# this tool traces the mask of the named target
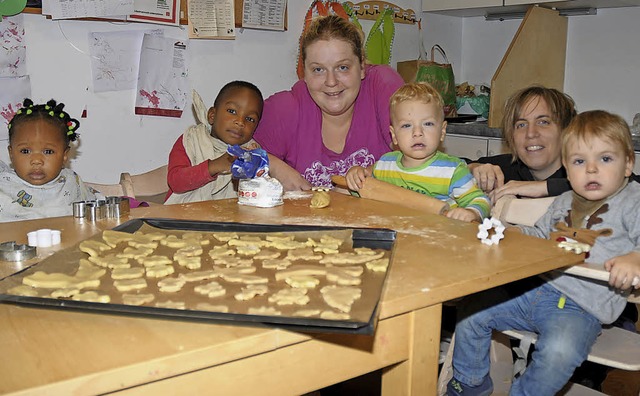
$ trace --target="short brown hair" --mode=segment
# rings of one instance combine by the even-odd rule
[[[552,119],[559,126],[561,131],[566,128],[576,114],[575,103],[570,96],[552,88],[547,88],[540,85],[533,85],[520,90],[511,95],[507,100],[502,122],[503,129],[502,133],[505,140],[512,153],[513,161],[517,160],[517,152],[514,146],[514,136],[515,124],[521,115],[525,105],[532,99],[544,100],[549,108]]]
[[[439,92],[428,83],[424,82],[413,82],[405,84],[396,90],[390,99],[390,113],[393,118],[393,111],[398,104],[410,100],[419,101],[423,103],[433,103],[436,105],[438,112],[441,116],[441,119],[444,119],[444,102]]]
[[[634,163],[635,157],[634,146],[629,127],[625,120],[620,116],[601,110],[593,110],[581,113],[574,118],[569,125],[562,133],[562,159],[565,160],[567,155],[566,149],[568,142],[580,140],[585,141],[591,138],[598,138],[610,141],[621,148],[627,157]]]
[[[320,40],[338,39],[347,42],[351,46],[354,53],[362,63],[365,61],[364,43],[364,34],[362,30],[348,20],[335,15],[320,17],[315,18],[305,32],[300,41],[301,57],[303,65],[306,59],[306,50],[308,46]]]

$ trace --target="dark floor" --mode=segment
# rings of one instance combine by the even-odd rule
[[[381,371],[376,371],[366,375],[325,388],[313,394],[321,396],[379,396],[381,385]],[[640,396],[640,372],[632,372],[620,370],[611,370],[602,384],[602,392],[611,396]],[[637,331],[640,331],[640,320],[636,324]],[[640,311],[640,305],[638,307]]]

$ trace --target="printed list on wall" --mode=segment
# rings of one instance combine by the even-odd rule
[[[285,13],[287,2],[286,0],[243,0],[243,9],[242,28],[249,28],[285,31]]]
[[[189,38],[194,39],[235,39],[235,25],[234,21],[235,17],[233,0],[188,0],[188,26]]]

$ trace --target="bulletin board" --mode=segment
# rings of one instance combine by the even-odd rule
[[[244,0],[234,0],[234,6],[235,26],[239,28],[242,27],[242,18],[243,14]],[[180,25],[188,25],[188,0],[182,0],[180,4]],[[41,3],[37,4],[33,3],[28,3],[27,7],[23,11],[24,13],[41,14],[42,12]],[[286,7],[284,21],[286,31],[288,28],[288,7]],[[108,21],[107,19],[101,18],[81,18],[87,20],[103,20]]]
[[[234,0],[234,6],[235,26],[239,28],[242,27],[242,18],[243,14],[244,0]],[[180,7],[180,25],[188,25],[188,11],[187,13],[188,5],[188,0],[182,0]],[[288,6],[285,10],[285,31],[288,27]]]

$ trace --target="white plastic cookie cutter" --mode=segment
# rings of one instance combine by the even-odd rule
[[[49,246],[60,244],[61,240],[61,230],[41,229],[39,230],[30,232],[27,234],[28,244],[29,246],[42,247],[51,247]]]
[[[500,240],[504,238],[504,231],[506,227],[497,219],[492,217],[490,218],[485,218],[483,222],[478,225],[478,229],[477,238],[484,244],[490,246],[499,244]],[[493,229],[494,232],[491,235],[489,231]]]

